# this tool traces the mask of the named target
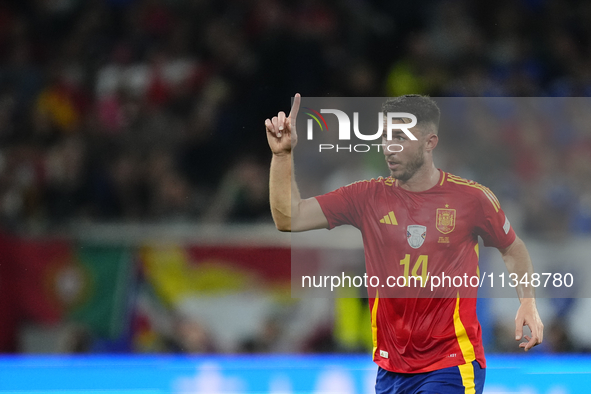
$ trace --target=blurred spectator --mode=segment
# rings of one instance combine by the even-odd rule
[[[184,353],[195,354],[212,353],[216,351],[216,346],[211,336],[202,324],[188,317],[179,316],[176,321],[174,327],[174,336],[171,340],[171,350]]]
[[[271,316],[264,320],[262,329],[259,335],[248,338],[242,341],[239,351],[245,353],[266,353],[279,352],[281,349],[279,341],[280,341],[284,327],[286,317],[278,315],[276,316]]]
[[[228,221],[241,222],[257,222],[270,220],[270,210],[268,204],[268,171],[266,167],[260,164],[252,157],[242,156],[237,160],[237,164],[226,174],[204,218],[205,222],[224,222]]]
[[[73,324],[66,327],[66,332],[58,345],[58,352],[66,354],[78,354],[89,353],[92,347],[92,340],[91,335],[88,329],[82,325],[77,325]]]

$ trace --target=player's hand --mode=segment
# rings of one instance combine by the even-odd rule
[[[282,110],[279,114],[271,119],[266,119],[265,122],[266,131],[268,142],[273,154],[278,155],[286,154],[290,153],[297,143],[296,120],[299,109],[301,97],[298,92],[295,96],[294,101],[289,115],[287,118]]]
[[[520,342],[524,337],[527,342],[521,342],[518,346],[526,351],[537,345],[542,343],[543,339],[543,325],[537,310],[535,299],[532,298],[522,299],[521,305],[519,308],[515,320],[516,327],[515,334],[515,339]],[[523,335],[523,326],[528,326],[531,332],[531,337],[528,335]]]

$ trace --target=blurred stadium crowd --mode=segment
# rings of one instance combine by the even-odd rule
[[[420,93],[436,96],[587,96],[591,91],[591,4],[581,1],[525,0],[514,2],[424,1],[418,2],[305,0],[298,2],[274,0],[239,1],[171,0],[67,0],[61,1],[3,2],[0,10],[0,210],[5,226],[34,231],[78,221],[171,221],[238,222],[269,221],[266,186],[269,155],[263,135],[263,119],[286,107],[296,90],[306,96],[378,96]],[[541,138],[533,145],[530,140],[541,135],[517,128],[512,134],[512,152],[495,149],[492,162],[506,162],[528,186],[520,199],[527,203],[530,232],[548,230],[538,219],[540,211],[557,210],[557,216],[566,217],[565,230],[591,233],[591,137],[588,131],[568,138]],[[474,158],[491,149],[472,134],[464,146],[474,150]],[[568,185],[559,189],[545,182],[549,170]],[[472,172],[475,179],[484,182],[476,167]],[[490,138],[497,149],[501,141]]]
[[[0,3],[0,215],[4,229],[27,234],[42,233],[83,222],[152,223],[271,223],[268,204],[268,166],[270,155],[264,136],[263,119],[288,108],[290,98],[296,91],[305,96],[391,96],[417,92],[435,97],[559,97],[591,95],[591,3],[583,1],[534,0],[483,2],[462,0],[403,2],[384,0],[255,0],[251,1],[165,0],[43,0]],[[497,131],[483,114],[482,127],[473,133],[451,134],[439,152],[443,168],[486,184],[502,199],[515,224],[526,236],[558,238],[591,233],[591,118],[585,102],[577,102],[575,126],[557,131],[535,117],[507,124]],[[213,351],[209,334],[199,324],[175,316],[176,341],[166,350]],[[273,315],[264,324],[262,336],[244,341],[237,351],[285,351],[275,347],[281,319]],[[339,346],[326,342],[330,328],[312,338],[306,350],[336,350]],[[556,326],[554,351],[574,349],[562,326]],[[74,333],[83,342],[88,340],[84,330]]]

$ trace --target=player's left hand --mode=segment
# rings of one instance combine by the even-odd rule
[[[528,342],[521,342],[518,346],[526,351],[537,345],[542,343],[543,339],[543,329],[544,327],[537,310],[535,299],[531,298],[523,298],[515,319],[516,328],[515,333],[515,337],[516,341],[521,341],[523,337]],[[528,335],[523,335],[523,326],[528,326],[531,332],[531,337]]]

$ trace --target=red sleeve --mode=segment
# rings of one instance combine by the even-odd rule
[[[368,188],[370,182],[366,181],[361,181],[340,188],[332,192],[315,197],[319,203],[322,210],[329,224],[329,229],[345,224],[349,224],[359,228],[361,224],[362,210],[362,206],[359,202],[364,200],[364,195]]]
[[[505,215],[496,196],[488,188],[483,188],[482,192],[478,193],[481,211],[478,216],[477,229],[477,235],[482,237],[485,246],[491,246],[500,249],[508,247],[515,241],[516,235],[509,221]]]

